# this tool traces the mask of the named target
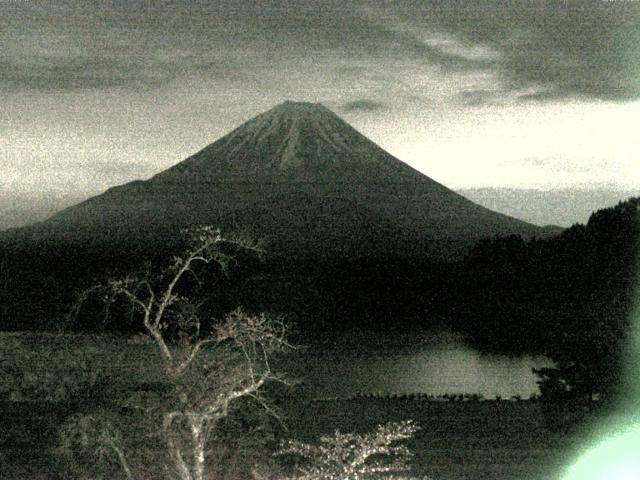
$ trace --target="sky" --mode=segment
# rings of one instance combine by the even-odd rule
[[[636,126],[640,117],[640,2],[627,0],[473,1],[444,0],[346,2],[342,0],[177,2],[0,0],[0,200],[10,195],[34,200],[48,195],[87,196],[134,179],[147,178],[189,156],[253,116],[286,100],[321,102],[397,157],[450,188],[506,187],[536,189],[565,188],[637,188],[640,184],[640,138]]]

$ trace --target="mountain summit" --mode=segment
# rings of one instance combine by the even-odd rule
[[[285,256],[370,257],[382,256],[454,258],[464,254],[478,239],[489,236],[516,234],[527,236],[543,234],[538,227],[492,211],[475,204],[401,162],[361,134],[331,111],[320,104],[285,102],[257,116],[192,156],[146,181],[137,181],[111,189],[26,230],[41,238],[49,236],[80,245],[116,245],[120,242],[134,243],[144,250],[176,236],[179,229],[196,224],[211,224],[225,231],[239,231],[253,238],[266,240],[272,254]]]
[[[320,104],[287,101],[254,118],[186,160],[154,177],[154,181],[182,182],[186,181],[253,181],[260,180],[306,182],[328,181],[340,183],[358,181],[367,183],[373,181],[406,181],[415,176],[415,172],[404,164],[398,161],[365,137],[327,108]]]

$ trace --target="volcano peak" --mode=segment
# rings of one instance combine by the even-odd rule
[[[325,111],[328,110],[323,104],[319,103],[286,100],[272,108],[272,110],[281,109],[286,109],[292,111],[308,111],[321,110]]]
[[[361,134],[321,103],[286,101],[246,122],[224,137],[179,164],[157,176],[157,180],[180,182],[186,179],[197,181],[256,181],[260,178],[278,182],[309,182],[334,183],[364,181],[368,178],[380,179],[397,178],[398,174],[405,175],[410,168],[391,156]]]
[[[327,123],[332,123],[337,127],[337,122],[344,123],[337,115],[321,103],[301,102],[287,100],[277,105],[271,109],[256,117],[256,119],[267,119],[270,121],[307,121],[314,122],[314,127],[322,126],[327,127]]]

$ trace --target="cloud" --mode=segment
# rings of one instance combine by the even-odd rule
[[[416,65],[437,65],[448,71],[465,71],[490,68],[493,61],[433,37],[421,38],[414,32],[381,22],[336,0],[328,0],[320,6],[317,2],[301,1],[293,5],[276,2],[221,1],[202,4],[180,1],[152,6],[142,2],[105,2],[98,6],[86,7],[72,1],[62,2],[54,7],[28,2],[13,6],[0,21],[0,27],[8,41],[3,53],[0,84],[13,90],[69,90],[111,88],[144,89],[155,88],[179,79],[197,77],[212,79],[257,79],[295,67],[296,61],[314,58],[330,67],[361,58],[365,63],[378,62],[380,77],[388,76],[395,61],[412,62]],[[346,74],[357,81],[357,71]]]
[[[174,78],[171,69],[164,68],[154,65],[141,65],[134,61],[97,56],[93,57],[56,58],[46,57],[32,58],[25,61],[0,61],[0,81],[7,89],[64,90],[92,89],[126,87],[131,88],[151,88],[165,84]]]
[[[600,158],[596,159],[591,158],[587,159],[574,159],[551,157],[527,157],[521,160],[523,165],[529,165],[536,168],[544,169],[549,172],[574,174],[581,173],[598,172],[608,168],[614,167],[610,162],[605,159]]]
[[[458,100],[465,106],[478,107],[495,104],[497,100],[497,92],[483,89],[478,89],[476,90],[464,90],[457,95]]]
[[[598,0],[575,2],[561,2],[550,0],[515,2],[511,0],[489,0],[482,2],[444,2],[433,0],[419,4],[407,2],[401,3],[396,12],[400,17],[425,31],[444,31],[458,39],[462,43],[487,47],[501,53],[490,65],[500,73],[506,88],[514,93],[535,88],[553,92],[557,98],[577,96],[622,101],[640,98],[640,2],[605,2]],[[524,99],[530,101],[547,101],[548,95],[526,95]]]
[[[51,5],[39,2],[12,2],[0,17],[0,29],[3,33],[3,54],[0,60],[0,87],[4,90],[69,90],[121,88],[137,90],[153,89],[179,79],[199,77],[215,80],[224,80],[260,76],[260,68],[269,67],[277,71],[278,48],[272,48],[282,36],[279,32],[265,32],[255,19],[238,14],[243,4],[214,2],[210,5],[179,2],[152,5],[147,2],[127,2],[107,1],[91,6],[70,0]],[[251,15],[259,15],[260,11],[256,6]]]
[[[357,100],[351,101],[344,104],[340,107],[342,111],[349,112],[369,112],[381,110],[388,108],[384,103],[368,99],[359,99]]]
[[[518,94],[516,97],[517,102],[525,104],[528,103],[537,103],[550,102],[559,100],[564,99],[572,95],[568,92],[559,90],[535,90],[530,92]]]
[[[520,101],[548,101],[548,94],[536,94],[529,91],[553,92],[554,98],[585,97],[622,101],[640,98],[640,2],[612,2],[589,0],[579,2],[491,0],[480,2],[453,2],[441,0],[403,1],[381,4],[375,0],[359,2],[357,9],[338,0],[292,2],[223,0],[199,3],[183,0],[167,3],[105,1],[91,6],[72,0],[62,0],[54,6],[46,2],[14,2],[4,5],[0,25],[4,41],[0,85],[12,89],[154,88],[187,77],[239,80],[281,73],[284,66],[295,69],[296,61],[312,58],[329,66],[352,61],[377,62],[381,75],[391,76],[398,62],[412,63],[417,67],[435,66],[452,75],[488,72],[499,76],[505,94],[521,95]],[[357,81],[357,72],[350,75]]]

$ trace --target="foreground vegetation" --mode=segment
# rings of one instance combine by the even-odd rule
[[[279,413],[279,421],[249,402],[238,406],[216,432],[211,444],[212,479],[250,478],[280,471],[284,458],[272,456],[284,440],[291,439],[315,444],[320,436],[336,431],[367,433],[386,423],[414,420],[419,429],[407,445],[414,455],[410,462],[414,476],[445,480],[474,479],[521,479],[542,480],[558,478],[558,473],[574,456],[574,449],[585,440],[585,428],[557,428],[551,424],[541,401],[484,401],[468,396],[466,401],[434,401],[427,396],[387,397],[362,396],[348,400],[321,400],[309,398],[302,387],[271,388],[266,393]],[[148,475],[135,478],[157,478],[163,474],[161,448],[162,440],[153,424],[147,421],[144,400],[165,390],[161,368],[151,369],[156,351],[153,345],[140,336],[126,338],[109,335],[53,335],[6,333],[0,335],[0,357],[3,361],[0,452],[4,479],[75,479],[100,478],[93,469],[98,465],[103,478],[127,478],[112,456],[106,455],[101,464],[89,451],[73,458],[63,449],[61,430],[80,415],[97,415],[119,429],[131,464],[143,464]],[[127,405],[121,401],[136,395],[136,401]],[[8,375],[19,370],[19,375]]]
[[[575,456],[576,447],[584,441],[584,432],[556,432],[548,429],[538,403],[529,401],[515,402],[495,401],[450,403],[387,399],[360,399],[355,400],[310,402],[290,407],[285,422],[289,431],[280,431],[271,438],[239,438],[211,453],[223,460],[214,471],[216,479],[252,478],[251,468],[260,462],[273,463],[271,456],[280,440],[300,439],[314,444],[322,434],[330,434],[337,429],[343,432],[370,432],[383,422],[415,419],[420,428],[407,446],[415,455],[410,462],[414,476],[444,480],[481,479],[504,480],[555,480]],[[72,466],[59,445],[59,428],[72,413],[59,405],[45,404],[6,403],[1,406],[5,413],[2,423],[3,436],[0,447],[4,479],[45,479],[102,478],[89,470],[97,464],[89,462]],[[136,431],[136,413],[119,411],[120,416],[125,412],[125,435],[140,442],[129,446],[137,458],[153,456],[153,437],[144,441]],[[104,464],[102,474],[114,479],[126,478],[118,468]],[[157,460],[148,464],[148,478],[155,478],[162,470]]]
[[[630,305],[630,274],[613,290],[625,292],[616,311],[602,310],[588,322],[555,324],[560,333],[568,325],[582,336],[561,335],[562,347],[553,356],[559,366],[540,370],[542,401],[482,402],[476,397],[451,397],[451,402],[433,402],[419,396],[403,398],[362,397],[348,401],[318,402],[307,397],[303,389],[289,386],[275,369],[274,355],[290,350],[288,325],[255,309],[230,308],[221,298],[230,299],[224,287],[229,265],[236,265],[239,255],[261,256],[262,250],[254,244],[225,238],[210,226],[189,230],[185,252],[161,268],[151,263],[124,275],[107,275],[83,291],[66,319],[77,331],[81,319],[114,319],[118,326],[128,322],[130,337],[84,335],[4,335],[0,344],[0,396],[6,413],[0,447],[5,478],[126,478],[168,478],[181,480],[298,478],[312,480],[402,478],[449,478],[534,479],[557,478],[586,430],[570,430],[590,415],[595,398],[611,398],[619,382],[617,361],[628,324],[623,317]],[[487,256],[481,244],[467,262],[472,279],[486,274],[485,263],[501,265],[493,256],[494,250],[524,249],[522,255],[506,255],[506,271],[525,268],[540,250],[555,252],[556,244],[523,244],[515,238],[489,243]],[[619,225],[629,219],[630,242],[624,244],[626,266],[632,265],[638,206],[629,202]],[[524,338],[502,323],[506,316],[486,312],[488,339],[510,332],[509,338]],[[574,402],[579,417],[565,422],[567,409],[557,401]],[[501,292],[501,283],[480,282],[491,286],[492,295]],[[509,287],[511,294],[533,291],[525,280],[522,291]],[[471,316],[459,311],[462,327]],[[585,358],[583,346],[596,341]],[[494,298],[489,304],[503,305]]]

